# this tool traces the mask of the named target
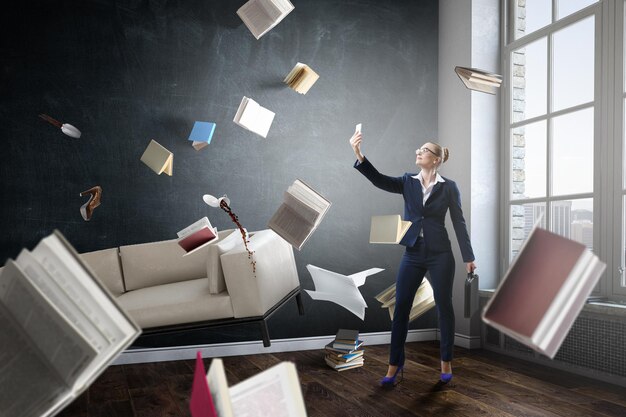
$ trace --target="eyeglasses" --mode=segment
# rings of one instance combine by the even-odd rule
[[[418,149],[414,152],[417,154],[426,153],[424,152],[429,152],[433,154],[435,156],[437,156],[437,154],[428,148],[425,147],[425,148]]]

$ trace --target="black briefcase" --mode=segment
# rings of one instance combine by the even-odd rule
[[[479,300],[478,297],[478,286],[479,276],[471,271],[467,276],[465,283],[464,318],[470,318],[474,313],[477,309]]]

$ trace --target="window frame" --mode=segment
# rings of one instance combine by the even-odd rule
[[[626,99],[624,65],[626,32],[624,18],[626,0],[601,0],[578,11],[555,21],[557,0],[552,0],[552,23],[515,39],[516,0],[502,0],[504,26],[501,48],[501,63],[505,77],[501,94],[501,136],[505,142],[501,148],[501,184],[502,200],[500,230],[501,247],[500,260],[500,276],[504,275],[510,263],[512,222],[511,212],[514,205],[534,203],[545,203],[547,213],[552,202],[583,198],[593,198],[593,250],[608,266],[593,293],[617,301],[626,301],[626,288],[620,285],[621,275],[619,271],[625,246],[626,222],[623,203],[626,198],[626,182],[623,177],[626,166],[626,157],[623,152],[626,145],[624,103]],[[553,33],[590,16],[595,16],[594,26],[595,34],[594,97],[593,101],[557,111],[552,113],[552,79]],[[593,192],[558,196],[551,195],[553,125],[552,120],[556,117],[590,107],[594,108],[594,145]],[[547,114],[513,123],[512,98],[513,91],[512,64],[512,52],[543,37],[547,37]],[[546,197],[523,199],[514,199],[511,191],[513,170],[511,156],[513,144],[512,129],[546,119],[547,153]],[[551,228],[552,219],[548,216],[547,229]]]

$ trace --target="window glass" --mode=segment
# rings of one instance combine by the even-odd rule
[[[553,93],[552,102],[554,111],[593,101],[594,95],[594,16],[590,16],[553,34]]]
[[[569,15],[597,2],[597,0],[557,0],[557,7],[556,14],[557,19],[560,19]]]
[[[551,155],[552,163],[552,195],[563,195],[593,192],[593,177],[594,155],[593,149],[594,139],[593,129],[594,125],[594,117],[593,107],[564,115],[553,119],[553,142]]]
[[[593,199],[578,199],[558,201],[554,201],[550,203],[550,215],[551,231],[564,237],[584,244],[588,249],[593,250]]]

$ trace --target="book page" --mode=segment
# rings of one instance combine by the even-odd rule
[[[299,72],[303,71],[305,65],[301,63],[297,63],[285,78],[283,82],[287,84],[291,87],[292,87],[292,82]]]
[[[213,404],[219,417],[232,417],[234,416],[225,372],[222,359],[218,358],[213,358],[208,372],[206,377],[213,402]]]
[[[249,101],[240,119],[240,125],[253,132],[265,138],[268,133],[274,118],[275,114],[252,100]]]
[[[2,281],[0,285],[0,301],[11,314],[15,321],[31,339],[33,344],[61,378],[68,384],[80,374],[97,354],[96,350],[80,333],[78,329],[65,319],[62,315],[38,289],[31,284],[17,264],[10,260],[2,273]]]
[[[233,121],[239,125],[241,125],[240,121],[243,114],[247,105],[249,100],[248,98],[244,96],[241,101],[234,118]]]
[[[383,215],[381,216],[372,216],[371,221],[370,234],[369,243],[397,244],[401,240],[401,236],[399,237],[401,230],[401,223],[402,221],[400,215]]]
[[[177,233],[177,238],[181,239],[203,228],[203,227],[207,227],[213,231],[213,228],[207,216],[195,222]]]
[[[300,248],[306,239],[313,231],[313,227],[301,218],[297,212],[296,212],[287,205],[283,203],[274,214],[268,223],[268,227],[270,228],[295,247]]]
[[[251,33],[258,39],[273,27],[274,21],[271,16],[267,13],[266,9],[262,6],[258,0],[250,0],[237,10],[237,13]]]
[[[60,239],[54,234],[43,239],[35,248],[32,253],[35,258],[63,290],[70,296],[91,322],[105,337],[109,342],[109,346],[98,355],[76,382],[76,386],[83,387],[87,380],[92,379],[97,371],[101,371],[103,366],[118,353],[123,346],[137,336],[138,332],[133,323],[122,313],[120,308],[106,292],[103,287],[94,282],[94,277],[89,273]]]
[[[263,8],[266,14],[272,21],[274,26],[280,18],[283,13],[281,7],[279,0],[258,0],[259,5]]]
[[[289,187],[287,191],[320,213],[323,213],[330,206],[330,202],[301,180],[296,179],[293,184]]]
[[[234,413],[238,417],[303,417],[307,415],[295,364],[288,362],[282,362],[237,384],[229,389]]]
[[[24,249],[15,261],[24,272],[26,277],[31,283],[34,286],[47,297],[50,301],[63,315],[67,321],[71,322],[99,353],[109,346],[109,342],[98,329],[78,307],[74,302],[63,290],[49,274],[42,268],[29,251]]]
[[[317,267],[309,264],[307,268],[313,279],[315,287],[315,291],[305,290],[314,300],[323,300],[333,302],[345,308],[354,314],[362,320],[364,319],[365,309],[367,305],[353,278]]]
[[[301,217],[302,221],[308,223],[312,226],[314,225],[320,213],[314,208],[308,205],[303,201],[297,198],[293,195],[288,192],[284,192],[284,202]]]
[[[4,305],[0,301],[0,416],[7,417],[39,417],[52,407],[69,388],[58,373],[52,368],[38,351],[29,338],[20,328]],[[5,281],[3,276],[1,281]]]

